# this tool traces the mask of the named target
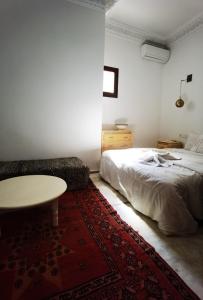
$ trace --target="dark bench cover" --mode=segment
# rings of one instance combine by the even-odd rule
[[[17,176],[28,175],[50,175],[59,177],[65,180],[67,184],[67,190],[72,190],[85,188],[87,186],[89,178],[89,169],[79,158],[75,157],[70,157],[66,158],[47,159],[33,160],[8,161],[0,161],[0,180],[1,180]]]

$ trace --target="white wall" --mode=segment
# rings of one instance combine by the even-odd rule
[[[59,157],[70,156],[78,156],[89,164],[91,169],[97,168],[100,155],[100,148],[102,113],[102,84],[104,40],[104,12],[82,7],[63,0],[15,0],[7,5],[5,0],[5,6],[1,3],[0,34],[1,45],[0,54],[0,160],[6,160]]]
[[[191,131],[195,131],[203,133],[203,25],[183,38],[175,42],[171,46],[172,51],[170,61],[164,66],[162,82],[162,106],[161,113],[160,136],[180,139],[179,134],[187,134]],[[181,79],[185,79],[188,74],[193,74],[193,81],[182,85],[182,97],[185,102],[185,106],[182,108],[177,108],[174,104],[179,95],[179,85]]]
[[[161,77],[162,65],[151,61],[143,60],[140,53],[140,48],[142,41],[138,39],[132,41],[115,36],[110,33],[106,33],[105,44],[105,65],[119,68],[119,83],[118,98],[103,98],[103,127],[108,128],[110,124],[114,124],[116,119],[122,118],[126,118],[131,127],[134,131],[135,135],[135,147],[155,146],[159,134],[161,85]]]

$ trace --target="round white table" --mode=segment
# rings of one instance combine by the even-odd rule
[[[62,179],[57,177],[44,175],[29,175],[23,176],[15,177],[0,181],[0,211],[6,210],[26,208],[35,206],[47,203],[51,203],[52,216],[52,220],[53,226],[58,226],[58,197],[62,195],[66,191],[67,187],[66,182]]]

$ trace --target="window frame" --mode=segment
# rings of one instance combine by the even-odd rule
[[[107,92],[103,91],[103,97],[118,98],[118,85],[119,73],[119,69],[114,67],[106,66],[104,66],[104,71],[106,71],[113,72],[114,74],[114,89],[113,93],[109,92]]]

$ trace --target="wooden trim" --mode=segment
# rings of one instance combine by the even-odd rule
[[[114,74],[114,91],[113,93],[107,92],[103,92],[103,97],[119,98],[118,97],[118,81],[119,73],[119,69],[117,68],[106,66],[104,66],[104,71],[106,71],[113,72]]]

